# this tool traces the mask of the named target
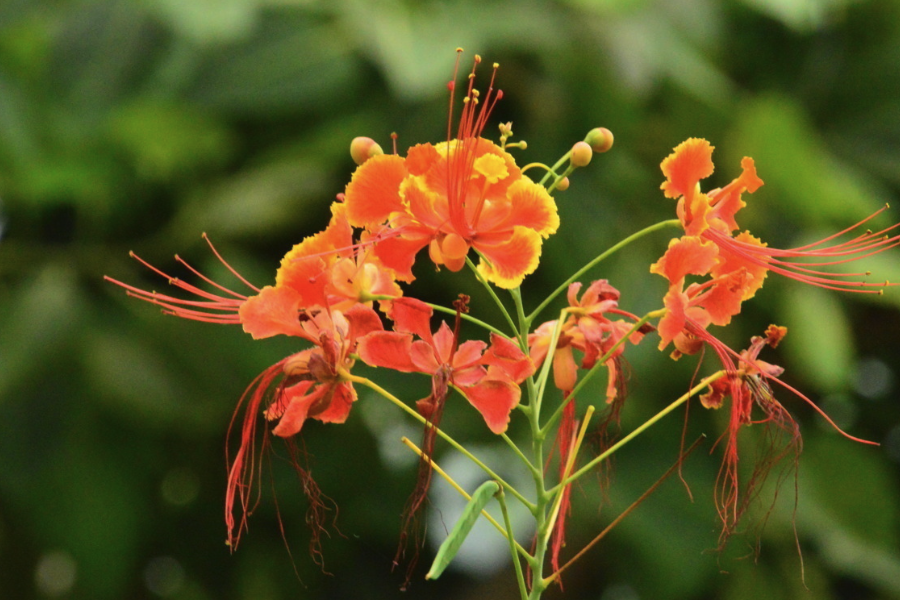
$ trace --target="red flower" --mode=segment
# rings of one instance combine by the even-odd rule
[[[316,308],[300,313],[297,326],[304,332],[301,336],[312,341],[316,346],[283,359],[268,369],[251,384],[238,406],[237,412],[249,394],[249,401],[244,409],[240,447],[230,467],[226,497],[226,519],[229,541],[236,544],[246,521],[256,465],[253,461],[256,431],[261,406],[270,390],[274,388],[274,398],[263,412],[268,421],[278,421],[272,433],[285,439],[299,433],[306,420],[311,418],[328,423],[344,423],[357,396],[351,382],[345,378],[355,362],[353,356],[358,338],[374,331],[382,330],[381,320],[372,308],[358,304],[343,313]],[[242,509],[241,523],[236,532],[233,510],[236,495]]]
[[[479,269],[487,279],[504,288],[516,288],[538,265],[542,241],[558,229],[559,219],[554,201],[544,188],[523,175],[511,155],[491,142],[480,137],[491,109],[503,92],[493,93],[493,77],[483,100],[475,89],[473,67],[456,138],[437,145],[421,144],[410,148],[405,159],[395,154],[371,157],[355,171],[345,195],[348,219],[352,225],[373,230],[376,255],[404,281],[414,280],[411,269],[417,253],[427,245],[432,262],[454,271],[461,270],[472,247],[483,257]]]
[[[491,347],[486,354],[487,343],[480,341],[458,342],[458,331],[452,331],[446,322],[442,322],[437,332],[432,336],[430,321],[433,311],[427,304],[412,298],[399,298],[393,304],[394,331],[374,332],[360,339],[357,352],[362,360],[372,366],[388,368],[404,372],[419,372],[432,376],[432,394],[416,403],[420,413],[429,419],[440,409],[451,385],[457,386],[470,403],[481,413],[491,431],[499,434],[507,429],[511,410],[519,403],[521,392],[518,384],[533,373],[533,367],[528,357],[509,340],[493,334]]]
[[[626,320],[609,320],[608,314],[622,315],[636,321],[637,317],[618,309],[619,292],[605,280],[597,280],[589,286],[579,300],[578,293],[583,285],[579,281],[572,284],[568,288],[569,315],[562,326],[553,359],[554,381],[557,388],[568,393],[576,386],[578,366],[573,353],[574,348],[583,353],[580,368],[591,369],[598,359],[617,345],[633,326]],[[540,365],[546,358],[557,321],[550,321],[539,326],[529,337],[530,355],[536,366]],[[607,403],[611,403],[617,398],[618,374],[618,361],[624,351],[624,345],[620,345],[605,361],[608,372]],[[650,327],[632,333],[629,339],[633,344],[638,344]]]

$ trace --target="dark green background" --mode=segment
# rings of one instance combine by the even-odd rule
[[[365,393],[345,426],[310,425],[302,432],[320,486],[339,505],[338,532],[323,541],[327,576],[308,558],[303,495],[284,460],[263,478],[264,498],[237,553],[223,545],[224,437],[235,403],[254,375],[298,347],[289,339],[254,342],[238,329],[171,319],[101,280],[104,273],[150,289],[167,286],[128,258],[128,250],[183,276],[171,257],[175,252],[237,289],[199,237],[205,230],[238,271],[260,286],[271,282],[279,259],[292,244],[326,225],[329,204],[354,170],[347,151],[352,137],[368,134],[388,149],[390,132],[398,132],[400,148],[446,136],[446,90],[457,46],[500,63],[499,85],[505,93],[488,129],[512,119],[517,138],[529,142],[519,161],[551,163],[590,128],[603,125],[616,132],[615,148],[572,177],[572,189],[558,195],[562,227],[545,245],[541,268],[524,286],[527,307],[590,258],[633,231],[673,215],[673,202],[661,196],[659,161],[687,136],[707,137],[717,148],[711,187],[732,180],[744,155],[753,156],[766,185],[750,198],[740,223],[777,247],[797,246],[842,228],[897,198],[900,181],[900,7],[891,0],[836,0],[461,2],[234,0],[3,0],[0,8],[0,598],[168,598],[180,600],[314,598],[515,598],[510,566],[480,577],[450,569],[438,583],[419,581],[401,595],[402,573],[390,571],[403,506],[416,470],[395,441],[401,433],[420,435],[399,411]],[[805,391],[851,433],[883,444],[873,448],[842,439],[797,398],[779,393],[805,434],[795,524],[805,563],[805,588],[792,529],[794,482],[790,471],[770,514],[771,492],[724,554],[712,552],[719,536],[711,490],[722,453],[698,451],[684,469],[695,500],[674,477],[567,576],[565,597],[593,599],[900,598],[898,538],[900,423],[896,375],[900,360],[900,291],[878,297],[830,293],[772,277],[730,328],[713,331],[737,349],[773,321],[790,327],[784,346],[763,356],[786,367],[785,380]],[[604,510],[594,481],[576,491],[567,554],[572,555],[675,460],[684,423],[678,412],[620,453]],[[651,341],[629,354],[631,394],[622,419],[626,432],[686,390],[696,361],[671,362]],[[622,307],[639,314],[659,307],[666,281],[647,272],[669,234],[644,239],[595,271],[623,291]],[[459,291],[472,291],[475,314],[496,320],[489,303],[464,275],[433,276],[424,264],[410,293],[448,304]],[[456,398],[445,417],[446,428],[470,444],[491,442],[479,416]],[[687,435],[720,435],[728,416],[693,408]],[[874,279],[900,280],[899,253],[866,260]],[[386,382],[409,402],[425,394],[422,379],[392,378]],[[298,578],[282,539],[271,493],[274,486]],[[748,467],[755,433],[744,431]],[[877,222],[881,227],[898,219],[896,208]]]

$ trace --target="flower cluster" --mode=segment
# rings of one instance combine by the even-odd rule
[[[617,418],[625,397],[624,352],[658,330],[660,351],[674,344],[673,358],[712,349],[723,369],[661,411],[660,417],[696,394],[704,408],[718,409],[730,398],[731,416],[716,495],[725,536],[733,529],[752,493],[737,481],[738,433],[745,425],[769,423],[788,434],[788,442],[762,466],[747,488],[760,484],[766,469],[788,450],[799,452],[799,428],[772,392],[775,384],[812,403],[779,379],[783,369],[758,359],[763,347],[776,347],[788,329],[772,325],[743,352],[733,351],[708,331],[711,325],[727,326],[772,272],[823,288],[878,293],[885,284],[866,282],[861,274],[828,273],[823,267],[857,260],[900,244],[900,236],[868,231],[844,243],[832,243],[843,232],[807,246],[779,251],[737,226],[736,215],[747,204],[742,198],[763,186],[752,158],[743,158],[740,176],[722,188],[702,193],[699,182],[713,174],[712,147],[706,140],[688,139],[662,162],[664,196],[677,200],[676,213],[684,232],[649,269],[669,281],[660,309],[639,317],[620,308],[621,294],[607,279],[596,279],[585,287],[573,275],[530,315],[524,313],[519,286],[538,266],[543,242],[561,226],[553,193],[568,188],[570,174],[612,146],[612,134],[599,127],[578,143],[537,181],[525,174],[508,150],[526,145],[510,143],[512,124],[501,125],[499,144],[483,137],[485,125],[502,92],[494,90],[496,64],[485,94],[474,87],[478,56],[467,80],[456,136],[452,134],[455,82],[450,82],[451,108],[446,142],[417,144],[402,154],[387,154],[370,138],[356,138],[350,149],[358,167],[332,207],[328,227],[296,244],[282,259],[273,285],[256,288],[233,270],[210,244],[212,251],[250,292],[239,293],[214,282],[179,258],[184,266],[216,291],[191,285],[137,259],[193,298],[151,293],[110,278],[138,298],[161,306],[166,313],[198,321],[238,324],[256,340],[283,334],[300,340],[305,348],[275,363],[255,380],[244,395],[239,448],[230,460],[225,512],[230,544],[236,544],[245,525],[260,454],[255,449],[258,428],[289,441],[299,435],[308,420],[339,424],[347,421],[361,384],[389,399],[425,425],[419,482],[405,517],[408,525],[425,502],[438,433],[465,452],[444,430],[441,418],[446,400],[456,391],[481,415],[488,430],[508,443],[536,480],[535,500],[530,500],[472,457],[501,488],[525,504],[536,520],[536,536],[531,554],[511,541],[514,557],[525,556],[537,591],[558,580],[571,483],[589,467],[599,465],[615,448],[606,447],[573,476],[574,466],[593,407],[589,408],[580,430],[575,399],[598,371],[606,374],[605,402],[596,402],[608,412],[600,427]],[[449,310],[408,295],[418,256],[427,246],[431,264],[456,272],[469,266],[505,315],[510,329],[505,332],[469,315],[469,297],[462,296]],[[371,367],[430,377],[431,392],[412,406],[352,371],[359,361]],[[505,435],[518,408],[531,434],[531,460]],[[559,466],[556,487],[545,484],[552,451],[545,451],[542,441],[555,426]],[[566,289],[568,304],[557,318],[537,323],[539,314]],[[540,415],[550,376],[559,396],[552,416]],[[488,339],[462,339],[462,320],[485,327]],[[492,286],[510,291],[516,311],[508,311]],[[314,506],[319,493],[307,472],[298,465]],[[454,323],[433,324],[436,309],[455,315]],[[555,574],[544,579],[540,572],[548,549]]]

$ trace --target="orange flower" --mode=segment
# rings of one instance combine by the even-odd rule
[[[482,256],[478,269],[490,281],[503,288],[514,288],[538,266],[542,240],[557,231],[559,220],[555,203],[544,188],[523,175],[510,154],[490,141],[480,137],[490,112],[502,93],[493,91],[494,76],[482,101],[474,85],[473,67],[456,138],[436,145],[420,144],[409,149],[405,158],[395,155],[373,156],[357,169],[346,189],[347,218],[352,225],[372,230],[376,255],[404,281],[413,281],[412,267],[417,253],[428,245],[431,261],[455,272],[461,269],[471,248]]]
[[[325,230],[307,238],[295,246],[285,255],[277,272],[275,286],[265,286],[257,295],[250,298],[240,307],[239,314],[245,330],[257,340],[279,334],[305,336],[296,316],[304,309],[315,306],[344,311],[359,303],[370,307],[374,298],[399,297],[403,293],[394,280],[393,272],[382,265],[365,244],[354,245],[352,230],[346,219],[344,205],[335,202],[332,206],[332,219]]]
[[[740,312],[742,302],[754,296],[770,271],[823,288],[868,293],[881,293],[880,287],[894,284],[851,280],[855,277],[866,277],[868,273],[835,274],[817,268],[858,260],[900,244],[900,236],[887,237],[900,223],[877,232],[868,231],[847,242],[826,246],[834,239],[860,226],[882,212],[883,208],[852,227],[812,244],[787,250],[772,248],[746,231],[734,234],[739,229],[735,216],[746,204],[742,199],[743,192],[753,193],[764,183],[757,175],[753,158],[746,157],[741,161],[742,174],[725,187],[702,193],[698,183],[713,173],[712,147],[706,140],[691,138],[679,145],[660,165],[666,178],[660,187],[667,197],[678,199],[676,211],[685,231],[683,238],[672,240],[664,256],[649,269],[667,278],[671,284],[665,299],[667,313],[660,323],[661,349],[674,340],[678,353],[686,353],[701,346],[685,329],[685,320],[689,318],[702,329],[710,324],[727,325],[732,317]],[[706,282],[685,284],[688,275],[711,276]],[[794,259],[817,259],[812,263],[798,262]]]

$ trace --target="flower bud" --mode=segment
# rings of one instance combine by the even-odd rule
[[[584,141],[597,153],[602,153],[607,151],[613,146],[614,137],[611,131],[603,127],[599,127],[591,130],[586,136]]]
[[[361,165],[370,158],[384,153],[381,147],[373,139],[366,137],[357,137],[352,140],[350,147],[350,153],[352,158],[357,165]]]
[[[507,138],[513,136],[512,126],[512,122],[508,122],[506,123],[501,123],[499,126],[499,130],[502,137]]]
[[[571,151],[571,158],[570,156],[571,164],[575,167],[585,167],[590,163],[593,153],[591,146],[585,142],[581,141],[574,144]]]
[[[568,189],[570,185],[569,177],[562,177],[556,184],[556,190],[560,191],[564,191]]]

